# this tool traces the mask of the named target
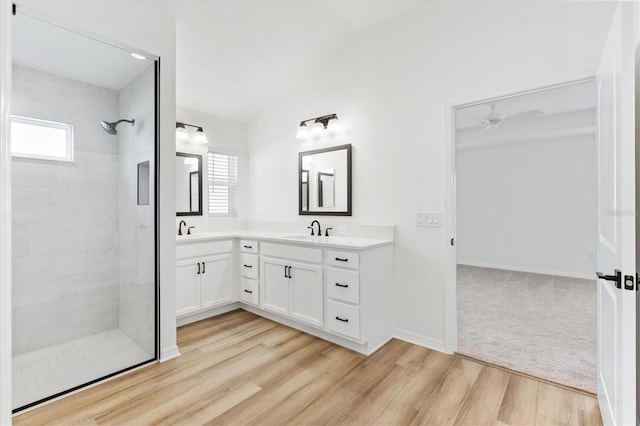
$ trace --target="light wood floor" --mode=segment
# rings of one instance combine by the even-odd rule
[[[254,424],[267,425],[290,424],[383,424],[388,425],[421,424],[543,424],[601,424],[597,402],[595,398],[452,355],[447,355],[397,340],[392,341],[368,358],[311,336],[243,311],[234,312],[182,327],[178,330],[179,358],[139,370],[13,418],[16,425],[58,424],[115,424],[119,425],[170,424],[194,425],[207,424]]]

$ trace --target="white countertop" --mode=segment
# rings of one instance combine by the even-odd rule
[[[183,244],[208,240],[222,240],[234,238],[253,239],[263,241],[321,247],[327,247],[362,250],[386,245],[393,244],[394,240],[372,238],[354,237],[332,236],[327,237],[306,235],[293,233],[289,233],[258,231],[229,231],[198,233],[191,235],[184,235],[175,237],[177,244]]]

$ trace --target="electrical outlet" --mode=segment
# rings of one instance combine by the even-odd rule
[[[417,212],[416,215],[416,227],[442,227],[442,214],[438,212]]]
[[[587,257],[589,261],[594,261],[596,260],[596,256],[595,254],[590,252],[591,253],[588,253]]]

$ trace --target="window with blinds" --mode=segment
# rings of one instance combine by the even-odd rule
[[[209,216],[216,217],[237,215],[237,194],[238,172],[238,157],[236,156],[212,152],[208,152],[207,171],[208,175],[209,203]]]

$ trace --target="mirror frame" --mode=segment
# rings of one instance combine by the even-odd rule
[[[198,181],[198,190],[199,194],[198,207],[198,211],[176,212],[176,216],[200,216],[203,214],[202,201],[203,196],[202,191],[202,182],[203,178],[202,171],[202,155],[185,153],[183,152],[176,152],[176,157],[180,157],[195,158],[198,160],[198,173],[200,177]],[[189,198],[191,202],[191,194],[189,194]],[[192,178],[189,178],[190,183]]]
[[[299,215],[328,216],[352,216],[352,144],[346,144],[332,147],[313,150],[309,151],[299,152],[298,165],[298,179],[299,183],[298,187],[299,203]],[[318,154],[335,151],[339,151],[340,150],[345,150],[347,157],[347,211],[303,211],[302,206],[302,171],[303,157]]]

